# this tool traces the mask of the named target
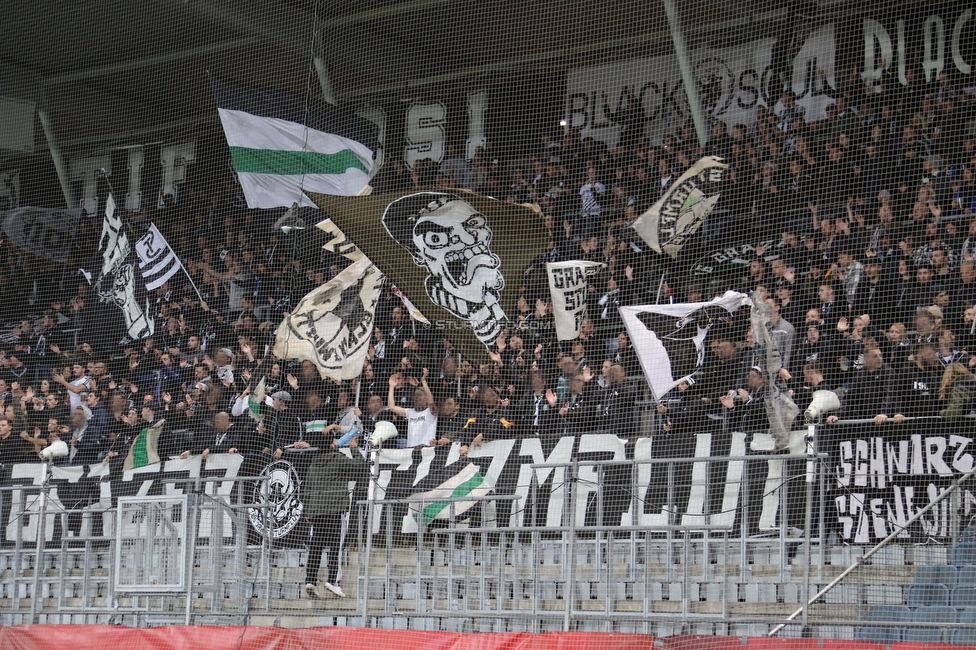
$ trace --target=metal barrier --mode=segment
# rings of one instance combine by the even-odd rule
[[[812,635],[849,637],[884,623],[867,619],[873,606],[909,604],[917,565],[950,563],[950,549],[960,537],[972,469],[953,478],[902,521],[871,522],[889,532],[877,544],[851,545],[836,534],[834,485],[845,480],[867,484],[890,472],[875,456],[873,437],[861,447],[861,437],[870,435],[896,442],[897,426],[849,422],[829,429],[852,456],[849,478],[835,466],[837,450],[814,447],[824,429],[793,432],[793,452],[533,463],[527,485],[517,493],[435,499],[446,506],[445,520],[416,519],[417,534],[404,534],[401,519],[425,510],[432,498],[368,499],[353,504],[346,567],[354,576],[348,600],[302,601],[304,549],[275,547],[269,535],[257,539],[246,514],[255,504],[215,493],[215,484],[263,481],[263,477],[165,479],[163,492],[176,498],[153,530],[170,529],[170,551],[186,540],[182,579],[174,571],[167,587],[134,570],[146,552],[126,541],[140,536],[119,526],[128,500],[66,510],[46,499],[47,484],[0,488],[4,499],[16,494],[15,513],[26,525],[17,525],[13,548],[0,550],[0,622],[111,622],[127,624],[277,622],[284,616],[301,617],[288,624],[343,624],[386,627],[408,624],[422,629],[551,631],[556,630],[632,631],[662,635],[683,633]],[[938,510],[951,520],[937,524],[947,533],[940,543],[915,543],[906,530]],[[560,526],[544,525],[543,510],[556,490],[562,492]],[[660,501],[649,506],[646,476],[658,476],[667,487]],[[953,629],[974,626],[960,623],[904,622],[903,627]],[[454,516],[460,502],[477,504],[462,517]],[[791,521],[804,520],[802,534],[790,530]],[[173,569],[183,560],[175,551],[167,561]],[[679,507],[682,498],[699,504],[694,508]],[[629,473],[629,483],[609,480]],[[145,509],[146,497],[130,501]],[[927,452],[934,463],[938,444]],[[697,502],[682,491],[698,491]],[[105,536],[94,522],[104,519]],[[559,479],[540,479],[542,470]],[[950,462],[961,454],[944,452]],[[838,444],[824,433],[825,444]],[[267,501],[260,509],[270,518]],[[51,543],[56,528],[61,540]]]

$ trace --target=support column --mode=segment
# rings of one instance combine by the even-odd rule
[[[672,0],[663,0],[667,16],[681,75],[698,140],[700,146],[704,147],[708,140],[708,128],[703,115],[699,98],[697,85],[686,49],[684,41],[680,18]]]
[[[48,146],[57,174],[67,208],[75,207],[74,201],[70,187],[67,168],[54,133],[54,129],[47,111],[39,108],[37,111],[47,142]]]
[[[325,63],[322,57],[316,56],[314,59],[314,64],[317,74],[322,92],[323,97],[326,102],[332,105],[336,105],[337,103]]]

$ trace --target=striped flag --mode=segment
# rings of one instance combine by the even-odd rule
[[[431,500],[425,503],[410,503],[411,511],[415,520],[422,518],[424,526],[435,520],[449,520],[452,515],[450,498],[471,497],[481,497],[490,493],[493,487],[490,481],[482,475],[479,466],[469,463],[458,472],[448,478],[432,489],[411,494],[412,499],[422,498]],[[453,501],[453,513],[455,517],[462,515],[476,505],[477,501],[462,501]],[[444,478],[443,473],[431,473],[414,487],[422,489],[433,482]],[[449,465],[443,468],[449,473],[453,468]]]
[[[123,472],[148,465],[159,463],[160,459],[158,452],[158,440],[163,430],[165,420],[159,420],[141,431],[132,444],[123,465]]]
[[[136,242],[136,250],[140,259],[139,266],[141,275],[146,282],[146,290],[155,290],[182,269],[182,264],[174,251],[154,224],[150,224],[148,232]]]
[[[377,127],[368,121],[313,97],[298,97],[271,90],[241,87],[211,78],[219,115],[242,188],[249,208],[269,208],[294,205],[316,207],[305,195],[306,191],[336,195],[358,195],[368,183],[374,171],[373,150],[378,147],[376,139]]]

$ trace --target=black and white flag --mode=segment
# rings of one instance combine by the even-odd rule
[[[572,340],[578,338],[582,321],[587,317],[587,279],[605,266],[603,263],[575,260],[547,264],[547,272],[552,300],[555,329],[559,340]]]
[[[667,254],[673,258],[677,258],[678,253],[684,245],[698,230],[712,211],[719,199],[723,171],[729,167],[717,157],[709,156],[700,159],[674,182],[662,197],[634,222],[632,227],[654,252]]]
[[[154,332],[154,319],[152,318],[144,279],[139,269],[140,262],[139,255],[130,243],[132,239],[127,225],[115,215],[116,209],[114,198],[111,194],[107,198],[99,249],[103,263],[95,284],[95,290],[102,302],[113,303],[121,309],[128,337],[135,340],[152,336]]]
[[[276,333],[274,353],[279,359],[309,359],[316,365],[322,377],[337,380],[348,380],[360,376],[373,333],[375,309],[383,290],[385,278],[366,256],[361,256],[358,260],[337,274],[333,279],[308,293],[279,327]]]
[[[709,302],[619,307],[620,313],[655,399],[660,401],[667,392],[682,382],[691,380],[704,361],[706,337],[710,328],[714,322],[727,318],[743,305],[750,304],[749,296],[728,290],[724,295]]]
[[[140,272],[145,282],[145,289],[154,290],[163,284],[183,268],[179,259],[155,225],[151,224],[146,234],[136,242],[136,250],[139,257]]]

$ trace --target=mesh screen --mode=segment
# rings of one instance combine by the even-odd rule
[[[425,0],[72,3],[41,1],[7,6],[0,55],[0,542],[0,619],[3,623],[244,624],[330,625],[421,630],[416,643],[434,644],[434,632],[623,632],[661,637],[781,635],[877,641],[967,642],[976,639],[972,457],[976,356],[976,151],[973,14],[967,3],[623,3]],[[138,499],[147,516],[118,499]]]

